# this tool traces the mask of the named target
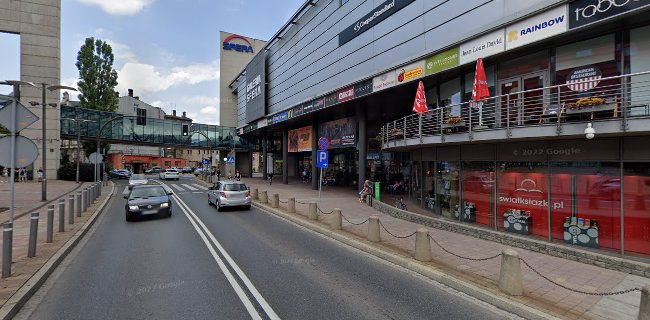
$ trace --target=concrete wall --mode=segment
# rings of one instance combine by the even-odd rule
[[[506,23],[554,4],[562,0],[454,0],[450,1],[436,0],[417,0],[339,48],[338,34],[385,1],[379,0],[350,1],[340,7],[340,0],[319,1],[304,14],[292,28],[270,47],[267,60],[267,88],[268,114],[276,113],[313,98],[405,63],[425,56]]]
[[[32,82],[39,85],[45,84],[60,84],[60,22],[61,0],[0,0],[0,32],[16,33],[20,35],[20,80]],[[48,107],[46,117],[46,127],[47,169],[47,179],[55,179],[60,160],[60,136],[59,132],[60,110]],[[33,101],[42,102],[42,88],[21,87],[22,93],[21,102],[40,118],[42,113],[42,106],[31,107],[28,102]],[[33,140],[39,147],[39,155],[42,142],[41,136],[42,122],[38,121],[30,127],[21,131],[21,135],[25,136]],[[46,103],[57,103],[60,99],[60,91],[48,92]],[[34,164],[36,171],[41,165],[41,155]],[[4,80],[19,80],[17,79],[0,79]]]
[[[242,52],[231,50],[223,50],[223,41],[233,34],[221,31],[220,34],[220,41],[218,44],[220,48],[220,99],[219,103],[220,107],[219,111],[220,115],[220,119],[219,124],[222,126],[237,127],[237,97],[228,86],[240,73],[258,52],[266,45],[265,41],[245,37],[252,45],[254,53]],[[244,44],[243,40],[237,39],[232,43]]]

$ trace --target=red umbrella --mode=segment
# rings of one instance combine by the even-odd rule
[[[428,108],[427,106],[426,99],[423,82],[419,80],[418,88],[416,92],[416,95],[412,111],[418,113],[428,112]]]
[[[479,58],[477,61],[472,94],[472,104],[474,107],[479,109],[479,126],[482,126],[482,107],[486,99],[490,97],[486,76],[483,64],[482,58]]]

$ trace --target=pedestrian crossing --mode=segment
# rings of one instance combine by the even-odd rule
[[[208,189],[207,187],[197,184],[168,184],[172,187],[178,192],[185,192],[187,191],[197,193],[203,193],[200,191],[207,191]]]

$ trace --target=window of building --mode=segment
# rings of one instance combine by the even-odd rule
[[[629,73],[637,73],[650,71],[650,26],[640,28],[632,29],[630,33],[629,64]],[[633,116],[645,116],[650,115],[649,97],[650,95],[650,74],[644,74],[631,77],[630,86],[630,95],[629,114]]]
[[[472,161],[468,162],[463,162],[462,183],[463,195],[463,210],[460,216],[460,220],[464,222],[471,222],[486,226],[494,227],[495,223],[494,214],[493,196],[494,192],[495,173],[494,162],[482,161]]]
[[[624,226],[625,252],[628,253],[650,254],[650,163],[644,162],[624,163],[624,197],[625,201],[624,210]]]
[[[498,73],[499,79],[505,79],[548,69],[549,63],[549,50],[542,50],[538,52],[521,57],[506,60],[499,64],[499,68]],[[486,77],[487,75],[487,69],[486,71]]]
[[[451,162],[443,161],[437,163],[437,201],[439,212],[443,217],[454,219],[458,219],[460,211],[460,162]]]

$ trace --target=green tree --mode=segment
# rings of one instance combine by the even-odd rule
[[[118,107],[119,101],[117,93],[114,88],[118,85],[117,77],[117,72],[113,69],[114,57],[111,46],[103,40],[88,37],[78,52],[76,65],[79,71],[79,80],[77,84],[80,93],[78,97],[80,101],[80,107],[85,108],[106,111],[116,111]],[[82,148],[87,156],[94,152],[97,145],[93,142],[82,142]],[[109,150],[110,145],[102,142],[101,149]]]

